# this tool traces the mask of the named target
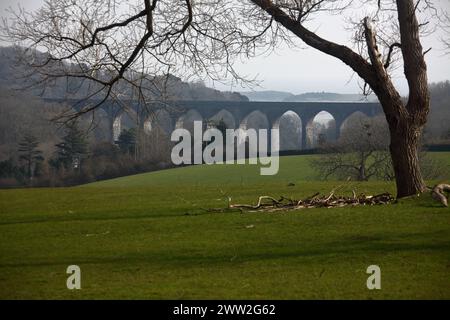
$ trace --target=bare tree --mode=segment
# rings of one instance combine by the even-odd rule
[[[299,38],[307,45],[340,60],[351,68],[377,96],[382,105],[390,130],[390,149],[396,180],[398,198],[425,191],[425,184],[419,167],[418,148],[420,138],[429,110],[429,100],[425,54],[420,41],[421,33],[428,25],[428,21],[419,21],[418,13],[433,9],[430,0],[367,0],[353,1],[367,13],[353,25],[351,31],[354,35],[358,50],[324,39],[305,25],[323,12],[342,13],[347,9],[351,15],[351,0],[255,0],[239,1],[203,0],[176,0],[94,1],[48,0],[43,8],[35,13],[18,12],[13,20],[5,23],[5,37],[16,43],[22,43],[33,49],[41,48],[49,53],[48,57],[31,64],[41,72],[43,82],[64,78],[81,79],[89,89],[88,97],[101,97],[100,102],[83,109],[82,114],[94,110],[108,98],[117,99],[124,95],[133,95],[147,105],[145,97],[164,87],[164,81],[154,81],[160,72],[187,73],[208,76],[215,81],[230,74],[236,79],[242,80],[232,66],[238,56],[250,57],[264,50],[270,50],[283,40],[292,46],[296,44],[294,39]],[[404,74],[409,86],[409,96],[406,103],[393,84],[391,73],[397,60],[403,63]]]
[[[389,151],[389,134],[388,125],[384,117],[380,116],[369,118],[367,116],[355,114],[346,121],[340,137],[338,141],[324,144],[319,149],[321,152],[318,159],[314,158],[311,162],[312,167],[318,172],[321,178],[326,179],[331,178],[344,179],[351,178],[358,181],[366,181],[370,179],[379,179],[389,181],[395,180],[395,174]],[[422,147],[418,155],[420,166],[424,179],[428,180],[445,179],[449,179],[449,169],[447,163],[425,151]]]
[[[378,1],[376,11],[373,17],[365,16],[360,23],[364,36],[364,46],[368,55],[359,54],[346,46],[340,45],[322,38],[304,26],[304,21],[311,13],[315,5],[316,13],[319,8],[323,10],[334,1],[285,1],[251,0],[280,24],[292,32],[309,46],[339,59],[355,71],[375,93],[380,101],[387,119],[391,135],[390,144],[390,151],[395,173],[397,188],[397,196],[401,197],[420,193],[425,190],[425,185],[420,169],[418,155],[418,149],[421,133],[426,122],[429,109],[429,98],[427,78],[427,69],[424,57],[425,53],[421,45],[419,28],[420,24],[417,17],[416,12],[421,4],[428,6],[429,2],[417,0]],[[389,44],[387,54],[383,55],[382,46],[375,31],[376,25],[375,18],[384,12],[393,12],[397,14],[398,29],[393,31],[392,37],[397,40]],[[404,72],[409,88],[409,98],[405,104],[395,87],[389,73],[393,50],[400,49],[404,67]]]
[[[357,115],[351,118],[347,121],[347,125],[343,129],[340,138],[337,142],[328,143],[320,147],[322,153],[319,159],[312,160],[312,165],[318,172],[322,178],[326,179],[330,177],[335,177],[341,179],[351,178],[360,181],[366,181],[372,178],[377,178],[387,180],[391,180],[392,176],[392,168],[388,149],[389,133],[385,119],[380,117],[372,118]]]

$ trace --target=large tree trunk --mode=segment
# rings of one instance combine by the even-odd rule
[[[282,7],[269,0],[250,0],[265,11],[279,23],[292,32],[310,46],[322,52],[335,57],[351,67],[370,87],[378,97],[382,106],[390,127],[391,139],[390,149],[397,183],[397,193],[398,197],[410,196],[423,192],[425,187],[420,171],[418,156],[418,149],[421,133],[426,122],[429,109],[429,98],[427,78],[427,69],[420,40],[419,25],[416,15],[416,2],[412,0],[396,0],[399,26],[400,43],[392,43],[389,48],[389,54],[384,61],[379,49],[372,20],[368,17],[363,20],[366,41],[370,62],[363,57],[347,47],[324,39],[304,27],[301,22],[293,18],[283,11]],[[400,47],[402,53],[404,68],[404,72],[409,88],[408,102],[405,104],[395,87],[388,72],[392,50],[396,47]]]
[[[401,125],[396,127],[392,124],[390,124],[391,139],[390,150],[396,181],[398,198],[422,193],[425,189],[425,184],[422,177],[421,172],[418,155],[420,139],[421,128],[417,128],[413,125],[402,123]]]
[[[400,121],[394,123],[390,122],[391,138],[391,153],[396,177],[398,197],[402,197],[422,193],[426,187],[421,174],[418,156],[418,152],[420,140],[423,128],[426,124],[429,111],[430,101],[427,76],[427,68],[420,39],[419,24],[416,15],[416,6],[412,0],[396,0],[400,33],[401,45],[400,45],[403,57],[404,73],[408,83],[409,91],[408,101],[405,106],[406,114],[403,109],[398,110],[397,115]]]

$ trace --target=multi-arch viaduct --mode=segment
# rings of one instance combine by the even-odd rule
[[[138,126],[149,132],[156,124],[169,134],[176,128],[189,126],[194,121],[200,120],[205,121],[221,120],[226,124],[227,128],[234,129],[240,128],[247,129],[251,118],[258,114],[262,124],[258,129],[263,127],[267,129],[280,127],[280,121],[288,112],[297,114],[301,121],[301,148],[307,148],[307,130],[318,113],[325,111],[334,118],[336,131],[335,138],[339,137],[344,121],[356,112],[372,117],[382,113],[382,109],[379,103],[359,102],[355,103],[347,102],[263,102],[237,101],[178,101],[168,104],[155,104],[144,108],[137,103],[124,101],[120,104],[109,102],[102,103],[96,113],[103,115],[97,118],[108,123],[102,127],[110,131],[104,135],[114,142],[123,127]],[[79,104],[66,100],[66,102],[79,109]]]

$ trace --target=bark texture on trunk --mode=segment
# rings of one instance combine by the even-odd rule
[[[396,128],[391,128],[391,139],[390,150],[394,169],[397,188],[397,197],[403,197],[418,194],[425,191],[426,187],[422,177],[419,161],[418,154],[420,138],[419,130],[414,128],[401,126]]]
[[[292,18],[271,0],[250,0],[256,5],[268,13],[273,19],[296,35],[308,45],[340,60],[351,67],[371,88],[377,96],[383,108],[389,126],[391,137],[390,150],[396,178],[397,196],[402,197],[418,194],[425,190],[425,184],[422,177],[418,159],[418,151],[420,138],[429,110],[429,99],[426,64],[420,40],[419,25],[415,12],[416,8],[414,0],[396,0],[401,43],[393,43],[392,46],[401,48],[404,65],[404,73],[409,86],[409,98],[406,105],[391,80],[388,70],[390,55],[384,62],[376,42],[376,35],[370,19],[366,17],[363,21],[365,36],[370,62],[349,48],[324,39],[307,29],[298,21]]]

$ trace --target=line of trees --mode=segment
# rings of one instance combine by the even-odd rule
[[[138,139],[137,132],[134,128],[123,130],[117,144],[106,142],[91,142],[86,132],[77,122],[72,122],[65,129],[61,141],[54,145],[54,153],[46,160],[40,147],[41,143],[33,134],[25,134],[17,146],[17,158],[11,157],[0,162],[0,186],[63,186],[72,185],[137,173],[150,171],[171,166],[168,158],[169,150],[168,140],[160,137],[158,142],[151,136],[142,136]],[[153,157],[145,156],[136,157],[136,151],[143,140],[148,144],[155,143],[154,149],[158,148],[160,152],[156,154],[152,153]],[[141,146],[142,150],[148,151],[148,148]]]

